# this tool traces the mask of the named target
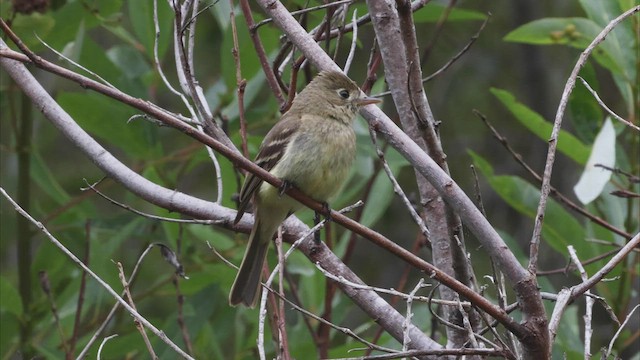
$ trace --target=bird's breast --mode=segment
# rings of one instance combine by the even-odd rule
[[[355,156],[356,144],[355,132],[350,124],[340,123],[334,120],[319,119],[317,120],[306,120],[295,139],[289,146],[278,165],[273,169],[272,173],[281,178],[290,181],[301,190],[318,201],[327,201],[337,193],[348,175]]]

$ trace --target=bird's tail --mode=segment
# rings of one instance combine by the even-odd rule
[[[230,305],[235,306],[241,303],[248,307],[254,307],[260,290],[261,273],[271,239],[275,231],[271,229],[267,229],[256,216],[256,223],[253,228],[249,238],[249,243],[246,250],[241,264],[230,292],[229,301]]]

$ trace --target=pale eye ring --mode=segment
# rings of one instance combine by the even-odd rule
[[[344,99],[348,99],[350,95],[350,93],[345,89],[340,89],[338,92],[339,96]]]

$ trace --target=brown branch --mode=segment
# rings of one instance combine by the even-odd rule
[[[126,279],[122,265],[119,261],[115,264],[117,265],[119,278],[123,286],[126,299],[130,305],[132,309],[137,310],[131,294],[129,284]],[[134,323],[137,329],[140,333],[152,359],[157,360],[158,358],[152,346],[144,328],[142,324],[136,319],[133,319]]]
[[[249,33],[251,38],[259,60],[268,83],[271,90],[281,107],[285,102],[283,95],[273,70],[269,64],[265,49],[261,42],[257,31],[258,27],[254,21],[252,12],[248,0],[240,0],[240,7],[243,13],[245,21],[249,30]]]
[[[75,353],[76,343],[79,335],[82,310],[84,301],[84,297],[86,289],[86,282],[87,274],[86,272],[82,272],[78,294],[72,337],[69,341],[69,347],[71,355]],[[85,252],[83,262],[89,267],[90,246],[91,234],[91,221],[87,220],[85,223]]]
[[[626,11],[611,21],[607,25],[593,40],[581,54],[572,71],[565,85],[559,105],[555,116],[554,123],[549,141],[548,151],[541,186],[539,203],[535,218],[534,228],[530,243],[530,259],[528,268],[531,273],[535,275],[537,268],[538,254],[543,222],[547,199],[551,190],[551,178],[555,157],[559,133],[561,128],[565,110],[576,81],[578,74],[587,61],[593,51],[620,22],[640,11],[640,4]]]
[[[250,171],[269,183],[278,187],[282,184],[280,180],[237,153],[237,150],[229,148],[219,141],[199,131],[179,120],[174,116],[155,107],[143,100],[135,98],[74,73],[68,70],[47,62],[30,52],[24,45],[23,50],[28,51],[35,64],[44,69],[74,81],[86,88],[91,89],[118,100],[144,112],[183,132],[187,135],[209,146],[238,165]],[[454,289],[497,319],[508,328],[522,338],[529,332],[500,309],[455,279],[447,275],[427,262],[417,257],[380,234],[369,229],[332,210],[330,214],[334,221],[353,231],[357,232],[417,268],[426,272],[445,285]],[[323,204],[314,201],[293,187],[287,194],[307,206],[326,215]],[[1,21],[4,32],[10,34],[10,29]],[[45,115],[54,109],[44,109]],[[446,188],[451,188],[454,184],[450,182]],[[9,49],[0,49],[4,53]],[[312,249],[307,249],[310,253]],[[316,253],[324,253],[320,251]]]
[[[221,221],[221,225],[230,230],[248,232],[252,225],[252,217],[248,214],[237,224],[232,223],[237,213],[216,203],[205,201],[180,192],[162,187],[144,178],[118,160],[83,130],[50,96],[23,65],[0,56],[0,64],[31,100],[38,103],[45,118],[51,122],[67,139],[90,159],[102,170],[133,193],[151,203],[172,211],[178,211],[195,217],[216,219]],[[355,303],[397,339],[402,339],[403,333],[401,327],[404,318],[373,291],[355,291],[348,287],[341,286],[343,292],[351,297]],[[330,269],[339,269],[342,275],[357,282],[362,283],[335,255],[321,246],[320,251],[315,243],[304,242],[299,248],[306,256]],[[408,329],[415,348],[428,349],[440,348],[439,344],[429,338],[417,327],[413,326]],[[285,237],[291,242],[307,231],[308,227],[296,218],[291,216],[285,223]],[[172,344],[166,337],[143,318],[140,319],[155,330],[153,331],[186,358],[191,357]],[[114,291],[100,280],[94,273],[89,273],[114,295]],[[91,343],[96,340],[98,335],[106,325],[106,321],[91,339]],[[117,302],[137,315],[120,297]],[[77,262],[86,272],[90,271],[84,264]],[[83,350],[82,354],[87,354],[89,343]],[[0,47],[7,47],[0,39]],[[67,254],[75,260],[74,254]],[[115,313],[115,306],[109,314]]]
[[[245,157],[249,158],[249,154],[247,144],[247,129],[244,104],[244,96],[247,80],[242,78],[241,67],[237,29],[235,19],[234,5],[235,7],[234,0],[229,0],[230,4],[230,20],[232,32],[233,44],[232,53],[236,69],[235,76],[236,74],[237,93],[240,128],[241,144],[242,152]]]
[[[60,336],[61,346],[67,358],[72,358],[72,353],[70,352],[70,348],[68,342],[65,337],[64,331],[61,324],[60,319],[55,301],[51,289],[51,285],[46,271],[42,270],[38,272],[41,288],[45,294],[49,303],[52,314],[54,318],[54,322],[59,335]]]
[[[550,193],[551,197],[560,202],[570,209],[587,218],[592,222],[601,226],[627,239],[629,239],[633,236],[621,229],[619,229],[603,219],[590,213],[560,193],[560,192],[552,186],[550,188]],[[538,183],[542,183],[542,177],[524,161],[523,157],[512,148],[506,137],[501,134],[489,121],[483,114],[476,110],[473,111],[487,127],[502,146],[511,154],[515,161],[525,169]]]

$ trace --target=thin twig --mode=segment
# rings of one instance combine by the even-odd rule
[[[67,358],[71,356],[70,348],[62,327],[58,311],[54,297],[51,290],[51,285],[46,271],[40,270],[38,276],[39,274],[40,285],[42,289],[46,296],[50,306],[51,312],[54,318],[54,322],[59,335],[62,348]]]
[[[593,287],[599,282],[632,251],[640,244],[640,233],[638,233],[620,249],[618,253],[611,258],[603,267],[586,281],[573,287],[572,288],[572,299],[574,299]]]
[[[627,239],[631,239],[632,235],[614,226],[605,220],[590,213],[580,206],[579,206],[559,192],[558,190],[551,186],[550,190],[550,194],[555,200],[560,202],[570,209],[578,213],[593,222]],[[525,169],[534,179],[540,183],[542,183],[542,177],[525,162],[521,154],[517,153],[509,143],[506,137],[501,134],[488,120],[482,113],[474,109],[473,112],[488,128],[504,148],[511,154],[515,161]]]
[[[263,45],[260,40],[254,20],[252,11],[249,4],[248,0],[240,0],[240,7],[243,13],[254,47],[270,88],[272,92],[278,101],[279,105],[281,106],[286,103],[272,68],[271,67]]]
[[[73,330],[73,334],[70,340],[70,345],[71,355],[75,352],[77,341],[79,335],[81,318],[86,288],[86,281],[87,273],[82,271],[80,282],[80,288],[78,292],[78,298],[77,303]],[[85,223],[85,252],[83,262],[88,266],[89,264],[91,244],[91,221],[87,220]]]
[[[265,359],[264,352],[264,326],[266,318],[266,301],[268,292],[264,291],[261,295],[259,317],[259,321],[258,338],[257,343],[261,360]],[[297,247],[310,236],[320,230],[325,226],[327,219],[325,218],[317,224],[295,241],[283,256],[282,264],[284,264],[286,260]],[[270,289],[272,283],[276,275],[281,271],[280,263],[275,266],[267,280],[261,285],[266,289]],[[338,211],[340,214],[352,211],[353,209],[363,205],[362,201],[359,201]]]
[[[631,311],[627,316],[614,335],[611,340],[607,348],[606,354],[602,354],[604,358],[608,358],[611,354],[613,347],[614,344],[616,340],[624,328],[631,319],[633,319],[632,315],[633,315],[638,308],[640,308],[640,304],[637,304]]]
[[[528,268],[530,273],[536,274],[537,270],[539,247],[545,211],[548,197],[551,190],[551,177],[554,163],[558,139],[564,114],[572,91],[575,86],[576,79],[580,71],[597,45],[604,41],[607,35],[621,22],[628,17],[640,11],[640,4],[628,10],[610,22],[596,37],[581,54],[572,71],[565,85],[558,109],[556,113],[549,143],[548,151],[540,192],[540,198],[537,211],[535,217],[534,228],[530,243],[529,257],[530,257]]]
[[[584,319],[585,332],[584,335],[584,359],[589,360],[591,357],[591,340],[593,332],[592,323],[593,317],[592,319],[593,311],[594,299],[588,295],[592,294],[589,289],[585,294],[586,295],[586,305]],[[578,269],[582,280],[585,281],[589,278],[586,271],[581,262],[574,247],[571,244],[568,248],[568,251],[572,260]]]
[[[78,68],[84,71],[97,79],[106,85],[110,87],[115,88],[112,84],[96,73],[83,66],[75,61],[66,56],[52,47],[39,37],[37,33],[34,33],[35,36],[42,44],[61,58]]]
[[[194,359],[187,354],[170,340],[163,332],[159,330],[152,324],[135,310],[105,282],[91,270],[79,259],[72,253],[59,241],[40,223],[23,210],[6,192],[1,186],[0,188],[0,192],[14,207],[18,213],[27,219],[42,231],[51,241],[55,245],[66,255],[84,271],[90,275],[103,287],[110,293],[112,297],[132,315],[136,319],[148,328],[175,351],[179,354],[187,359]]]
[[[358,30],[357,23],[357,9],[354,9],[352,21],[353,29],[353,35],[350,50],[346,61],[343,70],[345,74],[348,74],[354,57],[357,43]],[[336,49],[338,48],[336,45]]]
[[[97,355],[97,359],[100,360],[101,358],[101,353],[103,348],[107,341],[118,336],[118,334],[112,334],[112,335],[105,337],[101,343],[98,350]]]
[[[238,110],[240,126],[241,147],[243,155],[248,158],[249,156],[247,141],[247,124],[245,115],[244,100],[244,96],[247,80],[242,78],[241,69],[241,61],[240,57],[238,36],[234,9],[235,5],[233,0],[229,0],[230,6],[230,21],[232,33],[233,44],[232,53],[234,61],[237,90],[237,94]]]
[[[415,223],[417,224],[420,231],[426,239],[429,235],[429,231],[424,222],[407,197],[404,191],[400,186],[392,172],[385,158],[385,156],[378,145],[377,140],[377,135],[373,128],[369,126],[370,137],[382,166],[390,181],[395,192],[400,198],[404,204]]]
[[[218,220],[210,220],[188,219],[179,219],[163,217],[151,214],[146,213],[133,208],[125,204],[119,202],[111,198],[97,189],[95,186],[103,180],[100,180],[94,184],[90,184],[86,179],[83,179],[88,186],[85,188],[80,188],[81,191],[85,191],[90,189],[100,196],[113,204],[136,214],[150,219],[169,222],[192,224],[199,224],[206,225],[219,224],[222,222]]]
[[[430,356],[430,355],[442,357],[447,356],[457,356],[461,358],[465,358],[465,355],[469,355],[507,357],[508,353],[504,350],[498,349],[483,349],[461,348],[459,349],[424,350],[411,350],[404,352],[400,352],[391,354],[373,355],[361,357],[341,358],[334,358],[331,360],[388,360],[412,357],[412,358],[424,356]]]
[[[180,278],[183,277],[180,273],[181,265],[175,268],[179,269],[173,276],[172,281],[176,291],[177,305],[177,322],[181,332],[183,340],[189,354],[194,354],[192,342],[184,318],[184,298],[185,298],[180,289]],[[182,247],[183,231],[184,227],[180,223],[176,248],[176,257],[180,257],[182,253]]]
[[[585,79],[578,75],[577,77],[594,97],[600,106],[612,116],[619,121],[628,126],[640,132],[640,127],[637,126],[621,117],[611,110],[601,99],[598,95],[596,91],[592,88]]]
[[[291,356],[289,351],[288,338],[286,329],[285,316],[286,316],[284,306],[285,302],[281,299],[284,298],[284,284],[285,262],[283,249],[282,230],[280,226],[276,240],[276,246],[279,268],[283,270],[278,272],[278,293],[282,295],[278,300],[278,305],[276,310],[278,335],[279,357],[284,360],[291,360]]]
[[[438,321],[446,326],[454,329],[460,331],[466,331],[465,328],[455,324],[443,318],[439,315],[434,310],[432,306],[433,302],[433,296],[440,284],[438,284],[432,288],[428,297],[429,301],[428,302],[428,308],[432,316],[438,320]],[[480,334],[474,331],[474,335],[478,338],[495,348],[499,348],[499,346]]]
[[[403,334],[404,334],[402,346],[402,351],[405,352],[409,349],[409,345],[411,341],[408,331],[412,322],[411,320],[413,316],[412,307],[413,301],[415,294],[425,286],[424,282],[424,278],[420,278],[420,279],[412,291],[407,295],[409,295],[406,301],[407,304],[406,309],[406,313],[405,320],[403,324]]]
[[[432,80],[443,73],[449,68],[466,53],[477,40],[482,32],[486,26],[491,17],[491,13],[487,13],[489,14],[478,30],[470,39],[460,51],[453,56],[444,64],[437,70],[428,76],[423,78],[422,80],[423,84]],[[372,96],[379,97],[391,95],[391,91],[386,91]]]
[[[116,266],[117,264],[119,278],[123,286],[125,295],[130,305],[133,309],[137,311],[132,295],[131,295],[129,283],[127,282],[123,267],[121,263],[117,261]],[[138,320],[134,319],[134,323],[137,329],[140,333],[151,358],[157,360],[158,358],[152,346],[144,328]]]
[[[299,306],[272,289],[270,288],[264,288],[268,291],[272,293],[286,302],[296,310],[305,315],[312,318],[317,321],[326,325],[364,344],[368,347],[375,350],[393,353],[398,352],[393,349],[380,346],[370,342],[363,338],[359,336],[352,330],[346,327],[342,327],[330,322],[323,318]]]
[[[300,10],[290,12],[292,16],[294,16],[311,12],[327,8],[334,7],[345,4],[349,4],[354,2],[357,0],[341,0],[332,2],[325,4],[307,8]],[[260,27],[273,21],[273,18],[267,18],[255,24],[254,27],[256,29]]]

